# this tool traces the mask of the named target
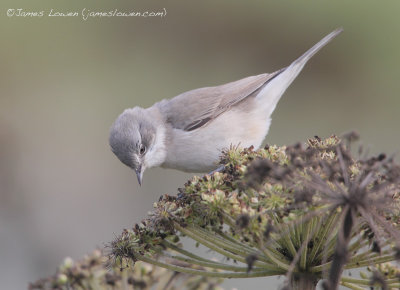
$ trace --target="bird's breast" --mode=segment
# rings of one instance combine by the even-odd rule
[[[242,147],[248,147],[252,145],[256,148],[260,146],[268,131],[270,120],[263,112],[256,109],[251,111],[245,111],[233,108],[219,116],[204,126],[192,131],[186,131],[179,129],[171,129],[169,133],[169,141],[167,145],[167,154],[165,162],[162,165],[163,167],[176,169],[188,172],[208,172],[216,168],[223,150],[228,148],[232,145],[239,145]]]

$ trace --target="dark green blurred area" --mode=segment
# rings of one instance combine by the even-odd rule
[[[146,171],[142,188],[137,185],[136,176],[111,154],[108,144],[108,131],[111,124],[124,108],[138,105],[146,107],[164,98],[170,98],[184,91],[204,86],[217,85],[251,75],[274,71],[289,64],[325,35],[340,26],[346,30],[312,59],[284,96],[273,115],[271,130],[265,141],[272,144],[291,144],[316,135],[325,137],[355,129],[360,133],[365,148],[370,147],[371,154],[385,152],[389,154],[397,152],[400,141],[399,127],[400,23],[398,16],[400,5],[399,1],[226,1],[18,1],[3,1],[0,5],[0,240],[0,278],[2,289],[24,289],[29,281],[51,274],[66,255],[77,258],[109,241],[124,228],[129,227],[144,217],[161,194],[174,193],[190,175],[170,170],[154,169]],[[80,11],[84,8],[99,11],[108,11],[112,9],[146,11],[166,9],[167,15],[162,18],[101,18],[91,19],[51,17],[33,18],[7,17],[6,13],[9,8],[22,8],[27,11]],[[230,280],[226,287],[243,288],[250,280],[238,282]],[[257,279],[258,287],[255,283],[251,289],[265,289],[265,282]],[[272,285],[277,285],[277,281],[267,280]]]

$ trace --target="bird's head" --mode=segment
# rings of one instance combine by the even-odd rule
[[[140,185],[142,184],[143,171],[147,168],[161,165],[164,162],[166,153],[164,142],[164,133],[165,129],[162,123],[145,109],[138,107],[125,110],[115,121],[110,130],[109,143],[113,152],[119,159],[123,163],[135,171]]]

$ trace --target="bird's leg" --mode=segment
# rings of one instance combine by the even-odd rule
[[[207,174],[208,175],[213,175],[214,173],[223,171],[225,169],[225,165],[220,165],[219,167],[212,171]]]

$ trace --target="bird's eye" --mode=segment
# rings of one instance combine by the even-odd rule
[[[146,146],[142,144],[141,143],[139,150],[140,155],[141,155],[145,154],[146,150]]]

